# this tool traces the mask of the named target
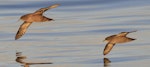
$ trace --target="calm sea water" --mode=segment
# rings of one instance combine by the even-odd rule
[[[26,62],[51,62],[54,64],[46,64],[30,65],[30,67],[93,67],[136,67],[150,67],[150,43],[149,39],[150,29],[150,0],[54,0],[20,0],[22,1],[16,0],[5,0],[0,2],[0,29],[1,27],[0,34],[0,67],[21,67],[22,64],[15,62],[16,56],[16,52],[22,52],[23,55],[27,56]],[[50,10],[44,13],[45,16],[49,17],[54,19],[55,21],[43,23],[33,23],[24,36],[18,40],[14,40],[15,35],[19,27],[23,23],[22,21],[18,21],[21,16],[28,13],[31,13],[42,7],[46,7],[56,3],[62,4],[58,7]],[[129,36],[137,39],[135,41],[123,44],[117,44],[113,49],[107,56],[103,56],[102,52],[105,46],[106,42],[102,42],[104,38],[113,34],[116,34],[123,31],[131,31],[134,30],[138,30],[138,31],[129,35]]]

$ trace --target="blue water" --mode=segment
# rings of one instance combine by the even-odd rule
[[[1,47],[0,48],[0,67],[21,67],[22,64],[15,62],[16,57],[15,55],[16,51],[22,52],[27,57],[26,62],[51,62],[55,64],[48,64],[30,65],[30,67],[92,67],[90,66],[99,67],[135,67],[133,66],[140,67],[149,67],[150,57],[150,44],[149,40],[150,28],[150,12],[149,14],[150,8],[150,0],[54,0],[25,0],[13,0],[9,1],[10,0],[0,1],[0,29],[1,27],[0,34],[0,38],[1,36],[0,43]],[[14,40],[15,35],[18,30],[19,26],[24,22],[22,21],[18,21],[21,16],[25,14],[31,13],[35,11],[40,8],[46,7],[56,3],[61,5],[58,7],[50,10],[44,13],[44,15],[55,20],[50,22],[40,23],[33,23],[29,28],[24,36],[18,40]],[[138,30],[135,33],[129,34],[129,36],[138,39],[132,42],[121,44],[117,44],[113,49],[107,56],[103,56],[102,52],[105,46],[106,42],[102,42],[105,38],[105,37],[125,31],[131,31],[133,30]],[[106,58],[111,62],[104,64],[104,58]]]

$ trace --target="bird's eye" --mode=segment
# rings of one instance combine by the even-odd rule
[[[39,12],[43,12],[41,9]]]

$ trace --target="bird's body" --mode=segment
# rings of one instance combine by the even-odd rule
[[[118,34],[114,35],[112,35],[108,37],[105,38],[105,41],[109,41],[108,42],[105,47],[103,53],[104,55],[108,54],[116,43],[124,43],[129,42],[135,40],[135,39],[127,37],[126,35],[132,32],[134,32],[136,31],[133,31],[129,32],[122,32]]]
[[[25,22],[20,26],[20,27],[15,37],[15,41],[16,40],[23,36],[25,33],[27,29],[32,23],[33,22],[41,22],[52,21],[53,19],[43,16],[43,13],[48,10],[52,8],[57,8],[55,7],[59,6],[59,4],[54,4],[54,5],[44,8],[42,8],[38,10],[33,13],[30,13],[22,16],[19,18]]]
[[[113,36],[111,37],[107,40],[107,41],[111,43],[122,43],[129,42],[133,40],[135,39],[133,39],[128,37],[120,36]]]
[[[45,17],[45,16],[38,14],[31,13],[29,14],[23,15],[20,19],[24,21],[33,22],[44,22],[53,20],[53,19]]]

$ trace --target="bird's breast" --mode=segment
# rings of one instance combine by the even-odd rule
[[[32,22],[33,21],[32,18],[33,15],[31,14],[27,14],[22,16],[21,17],[20,19],[24,21],[28,21]]]

